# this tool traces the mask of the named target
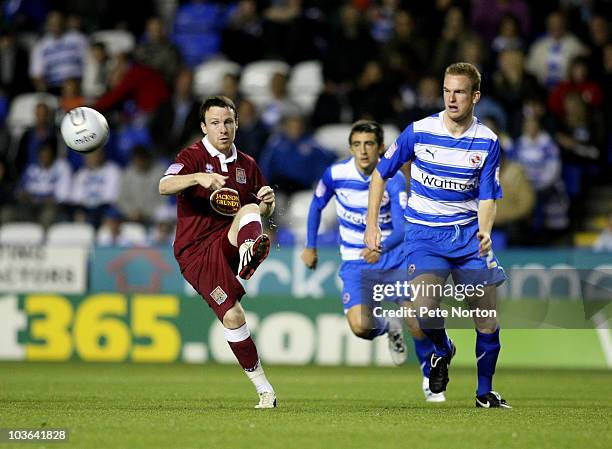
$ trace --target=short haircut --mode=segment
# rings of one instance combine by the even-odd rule
[[[378,122],[370,120],[360,120],[352,124],[351,130],[349,136],[349,145],[352,145],[352,138],[353,134],[358,133],[371,133],[375,134],[376,143],[380,145],[384,143],[384,131],[382,127]]]
[[[465,62],[458,62],[448,66],[445,71],[445,75],[462,75],[467,77],[471,81],[472,93],[480,90],[481,75],[475,66],[469,63]]]
[[[238,115],[237,110],[235,105],[233,101],[227,97],[223,96],[212,96],[205,99],[202,104],[200,108],[200,121],[205,124],[205,114],[210,108],[215,107],[227,108],[233,111],[237,121]]]

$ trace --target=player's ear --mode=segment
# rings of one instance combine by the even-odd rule
[[[479,102],[481,96],[481,92],[479,91],[475,91],[473,95],[473,104],[475,104]]]
[[[204,122],[200,122],[201,129],[204,134],[208,134],[207,131],[207,130],[206,126]]]

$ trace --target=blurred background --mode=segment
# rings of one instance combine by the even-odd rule
[[[500,201],[493,240],[507,270],[535,267],[552,283],[550,268],[589,269],[608,263],[612,246],[612,46],[610,24],[612,1],[568,0],[528,2],[521,0],[436,0],[421,2],[395,0],[137,1],[129,9],[109,0],[4,0],[0,7],[0,244],[0,282],[0,307],[4,312],[0,358],[130,360],[132,345],[163,345],[146,351],[144,360],[223,361],[224,347],[208,311],[192,312],[211,324],[209,336],[188,316],[197,303],[179,273],[171,253],[175,222],[175,203],[157,193],[158,180],[180,149],[201,137],[197,110],[203,97],[219,93],[235,100],[240,122],[236,146],[255,158],[278,195],[278,209],[268,225],[277,249],[248,286],[247,294],[271,299],[254,309],[262,317],[284,308],[290,316],[275,317],[284,331],[269,325],[263,358],[277,362],[350,361],[352,351],[339,348],[337,357],[316,338],[327,326],[321,316],[340,318],[334,325],[344,326],[338,296],[336,230],[333,204],[326,209],[320,240],[323,264],[312,274],[298,260],[305,235],[307,210],[315,183],[332,161],[347,157],[350,123],[364,117],[384,123],[387,146],[411,122],[442,110],[443,69],[452,62],[468,61],[482,72],[482,98],[475,109],[477,117],[499,134],[503,151],[500,177],[505,197]],[[112,130],[105,148],[85,156],[65,148],[57,124],[68,110],[86,104],[105,114]],[[588,334],[592,355],[577,345],[575,356],[552,354],[550,364],[574,364],[578,356],[586,367],[612,364],[612,351],[591,328]],[[100,323],[111,312],[126,329],[77,338],[85,323]],[[158,335],[134,327],[134,316],[154,316]],[[312,336],[312,348],[286,336],[297,330]],[[516,348],[517,363],[543,363],[541,356],[531,359]],[[65,331],[48,331],[44,323],[67,322]],[[87,303],[97,304],[89,315],[81,313]],[[360,364],[377,359],[375,355],[354,359]],[[74,343],[56,335],[74,332]],[[560,296],[576,299],[577,292],[568,290]],[[136,307],[147,294],[155,299]],[[509,296],[526,296],[518,289]],[[148,315],[138,307],[152,307]]]

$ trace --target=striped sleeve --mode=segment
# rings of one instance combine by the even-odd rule
[[[407,127],[390,147],[386,150],[377,167],[379,173],[383,179],[388,179],[394,176],[402,165],[407,162],[414,159],[414,149],[415,139],[413,126],[412,124]]]

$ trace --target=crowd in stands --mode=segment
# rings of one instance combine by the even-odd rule
[[[180,148],[201,137],[198,110],[203,93],[194,86],[211,81],[197,78],[203,65],[227,63],[213,94],[228,95],[238,106],[237,148],[253,156],[281,199],[275,221],[290,228],[291,222],[283,214],[292,195],[312,188],[327,166],[340,156],[317,140],[315,132],[323,126],[369,118],[402,130],[410,122],[441,111],[443,68],[455,61],[473,62],[482,73],[482,98],[475,109],[477,117],[499,134],[503,152],[500,176],[505,198],[499,205],[497,227],[510,245],[563,244],[582,223],[588,192],[610,182],[612,158],[612,5],[609,1],[441,0],[422,2],[395,0],[186,0],[142,0],[136,8],[123,8],[109,0],[20,0],[2,3],[0,14],[0,222],[35,220],[47,227],[58,221],[79,221],[114,229],[109,240],[120,245],[119,228],[122,222],[138,222],[167,237],[173,199],[158,196],[157,186],[162,173]],[[85,156],[66,149],[57,130],[63,114],[76,106],[93,106],[107,117],[112,131],[105,148]],[[305,102],[290,86],[293,67],[312,60],[322,77],[312,100]],[[265,80],[263,95],[242,88],[246,70],[261,60],[279,62]],[[24,129],[13,126],[10,119],[20,98],[34,92],[49,94],[27,104],[32,120]],[[122,38],[108,41],[105,32]]]

